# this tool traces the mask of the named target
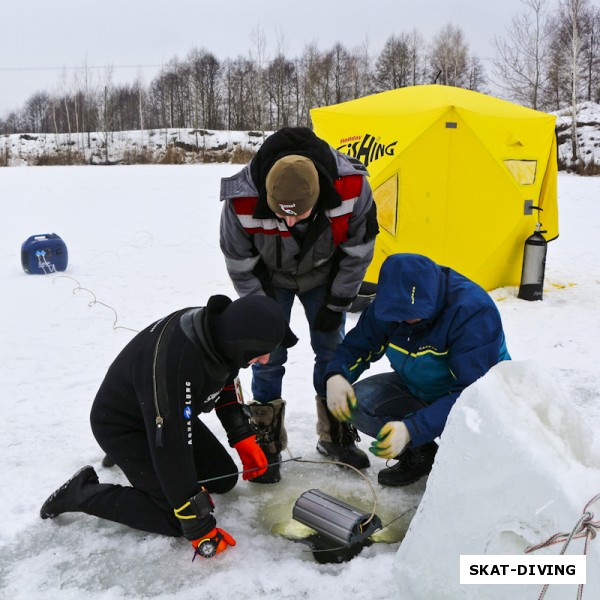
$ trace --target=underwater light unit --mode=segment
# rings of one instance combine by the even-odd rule
[[[347,548],[360,546],[359,550],[365,545],[370,535],[382,527],[381,521],[377,515],[372,515],[331,496],[317,489],[312,489],[302,494],[296,502],[293,508],[293,519],[313,529],[324,538],[325,545],[319,544],[324,548],[336,546]]]

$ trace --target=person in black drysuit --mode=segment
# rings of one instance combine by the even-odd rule
[[[209,492],[225,493],[237,483],[237,467],[227,451],[198,416],[214,408],[227,434],[229,443],[240,455],[244,469],[256,469],[243,475],[246,480],[265,473],[268,462],[256,441],[255,431],[234,388],[238,370],[256,362],[266,362],[271,351],[280,345],[286,332],[286,318],[278,303],[265,296],[249,296],[232,302],[227,296],[212,296],[205,307],[180,310],[150,325],[131,340],[110,366],[93,403],[90,417],[93,434],[108,458],[122,469],[132,487],[100,483],[92,466],[84,467],[47,499],[39,514],[44,520],[66,512],[81,512],[124,524],[140,530],[171,536],[185,536],[202,556],[210,556],[236,543],[225,530],[217,528]],[[198,481],[229,474],[231,475],[202,485]]]

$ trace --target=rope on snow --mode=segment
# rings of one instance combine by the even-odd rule
[[[80,282],[72,276],[62,275],[58,275],[52,278],[53,283],[60,278],[65,278],[74,281],[77,285],[72,291],[73,294],[82,291],[88,292],[94,298],[88,303],[88,307],[91,307],[97,304],[105,307],[112,311],[114,315],[113,329],[124,329],[135,333],[139,333],[139,331],[131,328],[120,325],[117,325],[118,321],[118,315],[116,310],[111,306],[97,299],[96,295],[90,290],[81,286]]]
[[[557,543],[564,543],[559,555],[564,555],[570,542],[574,539],[585,538],[583,553],[586,557],[591,541],[597,536],[597,530],[600,530],[600,520],[594,521],[594,513],[589,510],[590,506],[600,499],[600,492],[590,500],[585,506],[582,512],[582,515],[573,529],[570,533],[556,533],[545,541],[535,545],[530,545],[525,549],[525,553],[530,553]],[[550,584],[545,584],[542,589],[540,594],[537,600],[542,600],[545,596]],[[583,592],[584,584],[578,584],[577,600],[581,600],[583,596]]]

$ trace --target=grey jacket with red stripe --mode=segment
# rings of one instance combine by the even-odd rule
[[[264,193],[260,194],[252,175],[252,161],[234,176],[221,180],[221,199],[224,203],[221,216],[220,243],[229,275],[239,295],[269,293],[271,286],[292,289],[300,293],[324,284],[328,285],[327,303],[329,308],[336,310],[347,309],[357,294],[372,256],[378,229],[375,206],[365,167],[359,162],[331,148],[337,170],[337,177],[331,179],[334,193],[321,194],[311,215],[309,224],[299,243],[283,221],[277,218],[267,205]]]

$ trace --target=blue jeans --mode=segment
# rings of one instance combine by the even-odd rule
[[[330,332],[316,331],[313,326],[318,311],[326,303],[326,286],[320,286],[297,295],[293,289],[275,288],[275,299],[282,308],[289,323],[292,308],[296,294],[302,304],[309,326],[311,345],[315,355],[315,361],[313,373],[313,385],[318,396],[326,397],[326,387],[324,376],[327,365],[333,357],[336,347],[344,338],[345,313],[343,313],[342,321],[339,328]],[[282,397],[282,384],[288,352],[286,348],[280,347],[271,353],[269,362],[265,365],[257,364],[253,365],[252,391],[253,397],[258,402],[265,403]]]
[[[402,420],[421,408],[428,406],[425,402],[412,395],[402,382],[400,376],[395,372],[372,375],[353,384],[358,404],[353,412],[353,425],[360,431],[375,438],[382,427],[389,421]]]

